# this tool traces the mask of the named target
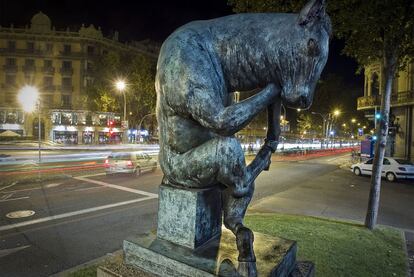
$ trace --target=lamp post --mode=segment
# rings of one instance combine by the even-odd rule
[[[138,140],[140,143],[141,133],[141,125],[146,117],[153,115],[155,115],[155,113],[149,113],[151,114],[144,115],[139,123],[138,128],[138,136],[139,140]]]
[[[40,169],[41,159],[41,116],[40,114],[41,112],[39,92],[37,88],[33,86],[26,85],[20,89],[18,96],[18,100],[21,105],[23,110],[27,113],[31,113],[35,111],[37,106],[38,114],[38,164]]]
[[[321,116],[322,120],[323,120],[322,133],[322,137],[326,137],[326,123],[328,114],[323,114],[316,112],[310,112],[313,114]]]
[[[123,94],[124,103],[123,114],[123,121],[125,125],[126,123],[126,96],[125,91],[126,87],[126,83],[124,80],[120,79],[115,82],[115,86],[118,91]],[[124,144],[127,140],[127,130],[124,130],[123,139]],[[125,129],[127,129],[126,127]]]

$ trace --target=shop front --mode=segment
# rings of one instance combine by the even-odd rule
[[[101,144],[120,144],[122,141],[123,133],[117,128],[111,128],[113,129],[105,128],[101,129],[103,130],[98,131],[98,143]]]
[[[78,135],[77,131],[61,131],[53,130],[53,141],[57,143],[64,144],[78,144]]]

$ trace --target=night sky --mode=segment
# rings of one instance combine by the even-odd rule
[[[188,0],[164,1],[157,0],[143,1],[128,1],[86,0],[82,1],[76,0],[52,0],[48,1],[30,0],[0,0],[0,25],[9,26],[12,22],[16,27],[29,24],[32,16],[40,10],[50,17],[54,26],[58,29],[64,29],[68,26],[77,31],[82,23],[88,25],[93,24],[102,28],[103,33],[107,35],[116,30],[120,32],[120,40],[124,41],[133,40],[142,40],[147,38],[161,42],[173,31],[178,27],[192,20],[208,19],[232,14],[232,10],[227,4],[227,0],[192,1]],[[351,59],[339,54],[344,43],[333,39],[331,45],[330,56],[323,74],[334,73],[342,75],[350,86],[359,88],[362,93],[363,81],[362,75],[355,75],[356,63]]]

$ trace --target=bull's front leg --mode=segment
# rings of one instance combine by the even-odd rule
[[[238,103],[225,107],[224,106],[221,100],[214,91],[197,89],[192,95],[188,102],[188,106],[192,117],[196,120],[203,126],[223,136],[231,136],[246,126],[256,115],[278,99],[280,97],[281,89],[277,86],[273,84],[269,84],[268,86],[253,96]]]
[[[279,97],[274,103],[268,106],[268,112],[267,110],[268,118],[268,127],[265,142],[264,147],[268,148],[273,154],[276,150],[279,142],[280,132],[281,134],[280,126],[281,104],[281,98]],[[265,168],[266,172],[269,168],[270,164],[270,159],[268,166]]]

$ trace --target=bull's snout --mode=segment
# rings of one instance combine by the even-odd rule
[[[301,109],[305,109],[309,108],[312,103],[312,101],[311,97],[304,96],[300,96],[298,97],[293,99],[291,98],[285,98],[284,101],[287,107],[297,109],[299,108]]]

